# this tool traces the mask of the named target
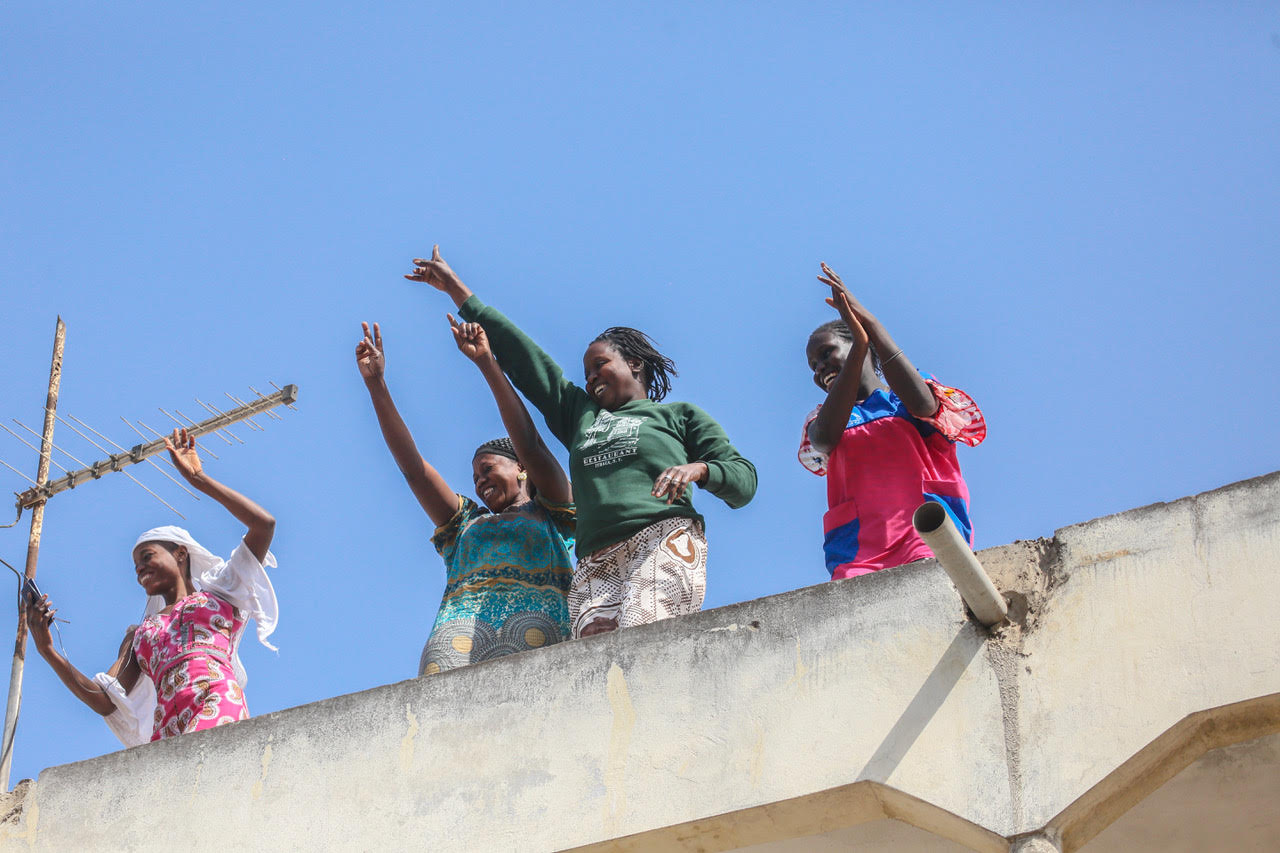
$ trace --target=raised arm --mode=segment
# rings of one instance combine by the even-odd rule
[[[869,346],[868,335],[855,313],[845,291],[832,287],[832,296],[825,301],[837,310],[852,334],[853,340],[848,356],[836,377],[829,385],[827,397],[808,428],[809,439],[815,448],[822,453],[830,453],[838,444],[847,426],[852,410],[862,395],[863,369]]]
[[[415,268],[414,272],[404,276],[407,280],[426,283],[449,296],[458,309],[473,293],[442,258],[437,243],[433,248],[432,257],[428,259],[415,258],[413,261]]]
[[[902,350],[894,341],[885,328],[849,291],[839,276],[822,262],[823,276],[818,276],[819,280],[833,289],[833,297],[837,291],[842,292],[880,358],[880,365],[886,382],[902,401],[912,415],[922,418],[932,417],[938,409],[938,403],[927,384]]]
[[[368,390],[385,441],[412,492],[424,510],[436,526],[444,525],[458,510],[457,497],[440,473],[421,456],[411,433],[398,412],[385,381],[385,357],[379,324],[375,323],[371,334],[368,323],[362,323],[363,338],[356,346],[357,366]]]
[[[275,523],[274,517],[254,501],[214,479],[203,471],[202,464],[195,447],[195,439],[184,429],[175,429],[171,437],[166,438],[165,443],[175,467],[193,487],[214,499],[248,528],[243,541],[260,563],[265,559],[274,535]]]
[[[108,717],[115,709],[114,703],[93,680],[81,672],[53,647],[50,627],[55,612],[46,594],[42,599],[26,606],[26,619],[33,643],[38,652],[49,664],[60,679],[77,698],[100,715]],[[131,626],[122,643],[117,661],[110,668],[109,673],[118,679],[126,692],[131,690],[140,674],[136,660],[132,654],[132,639],[135,626]]]
[[[550,503],[569,503],[572,499],[570,483],[562,467],[542,439],[524,404],[506,377],[490,349],[485,331],[478,323],[458,323],[451,313],[448,317],[455,341],[460,351],[478,367],[493,395],[505,427],[520,460],[538,492]]]
[[[449,295],[459,309],[459,315],[465,321],[479,323],[484,329],[495,357],[514,385],[542,414],[555,437],[567,446],[572,436],[573,425],[582,406],[589,402],[585,391],[566,379],[559,364],[500,312],[480,301],[443,260],[436,245],[431,260],[414,259],[415,272],[404,277],[410,280],[426,283]]]

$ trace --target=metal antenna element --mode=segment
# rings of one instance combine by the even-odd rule
[[[166,436],[143,422],[139,420],[138,423],[158,438],[162,439]],[[166,457],[161,456],[162,460],[176,470],[176,466]],[[221,459],[217,455],[206,449],[206,452],[215,460]],[[146,436],[134,427],[134,431],[146,440]]]
[[[201,497],[180,481],[161,468],[151,457],[145,460],[159,472],[198,501]],[[98,436],[118,450],[125,451],[128,450],[74,416],[68,415],[71,420]],[[106,448],[98,448],[109,453]]]
[[[212,404],[198,399],[196,401],[212,414],[220,415],[224,412]],[[252,429],[263,431],[263,428],[259,426],[250,419],[246,418],[243,422]],[[241,443],[245,443],[229,430],[222,430]]]
[[[41,503],[56,494],[76,486],[91,479],[98,479],[106,474],[140,462],[165,450],[164,437],[160,436],[155,440],[136,446],[130,450],[109,454],[107,458],[70,473],[41,487],[34,487],[18,495],[18,507],[28,507]],[[225,429],[227,425],[235,423],[279,405],[290,406],[297,398],[297,385],[288,385],[277,393],[186,427],[190,435],[195,438]],[[153,432],[152,428],[138,421],[143,427]]]
[[[244,444],[246,443],[224,426],[219,428],[217,431],[218,435],[226,434],[231,436],[237,443]],[[175,409],[175,414],[187,421],[189,426],[195,426],[196,422],[180,411]]]
[[[46,458],[52,464],[64,472],[68,470],[52,458],[52,453],[46,454],[18,434],[14,432],[1,422],[0,428],[21,442],[28,447],[36,451],[42,458]]]
[[[7,428],[1,423],[0,427],[4,428],[12,435],[27,444],[43,456],[47,457],[51,464],[63,471],[68,470],[52,458],[52,450],[47,454],[43,453]],[[78,464],[84,464],[74,456],[51,441],[48,444],[54,450],[61,452],[66,456],[74,461]],[[42,438],[42,436],[16,419],[11,419],[14,423],[38,438]]]
[[[270,418],[276,420],[284,420],[281,416],[273,411],[268,411],[264,413]],[[265,399],[265,396],[257,389],[252,386],[248,386],[253,393],[259,398]]]
[[[194,425],[194,422],[192,421],[184,415],[182,416],[183,420],[178,420],[180,419],[162,408],[158,410],[168,417],[181,428],[186,428],[190,425]],[[232,442],[223,436],[221,432],[216,430],[214,431],[227,445],[232,445]],[[212,452],[204,445],[197,440],[196,446],[203,450],[212,454]],[[182,415],[182,413],[178,411],[177,415]]]
[[[185,520],[185,516],[170,504],[164,500],[152,490],[128,472],[121,470],[121,473],[143,489],[180,517]],[[90,443],[96,448],[104,452],[109,453],[107,449],[99,445],[74,426],[55,414],[56,420]]]
[[[279,392],[284,391],[273,381],[269,383]],[[291,409],[296,411],[296,407],[287,402],[285,404],[287,408]],[[290,386],[286,386],[286,388],[288,387]]]
[[[36,485],[36,481],[23,472],[3,460],[0,460],[0,464],[1,464],[23,477],[34,485]]]
[[[243,406],[248,404],[245,401],[227,392],[223,392],[225,396],[238,406]],[[244,422],[259,431],[265,431],[264,428],[259,425],[251,417]]]

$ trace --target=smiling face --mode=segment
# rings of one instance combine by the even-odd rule
[[[473,457],[473,480],[477,495],[486,507],[493,512],[498,513],[513,505],[525,502],[529,497],[525,482],[518,478],[523,469],[517,462],[505,456],[487,453],[482,453]]]
[[[155,541],[140,543],[133,550],[133,559],[138,582],[149,595],[162,595],[166,592],[176,589],[180,581],[186,577],[185,567],[189,565],[189,557],[185,546]]]
[[[806,350],[809,367],[813,372],[813,380],[824,392],[828,391],[843,367],[850,353],[852,342],[844,339],[829,330],[819,330],[810,337]]]
[[[586,389],[591,398],[604,409],[612,411],[630,401],[647,399],[647,390],[642,380],[643,369],[638,361],[625,359],[609,341],[594,341],[583,355],[584,376]]]

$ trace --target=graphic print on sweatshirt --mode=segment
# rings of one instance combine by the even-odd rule
[[[620,460],[638,453],[640,425],[648,418],[614,414],[601,408],[595,421],[583,434],[583,440],[577,450],[583,454],[582,461],[583,466],[599,468],[611,465]]]

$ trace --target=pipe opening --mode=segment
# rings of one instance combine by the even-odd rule
[[[942,527],[947,519],[947,513],[945,507],[937,501],[925,501],[914,511],[912,519],[913,527],[921,534],[933,533]]]

